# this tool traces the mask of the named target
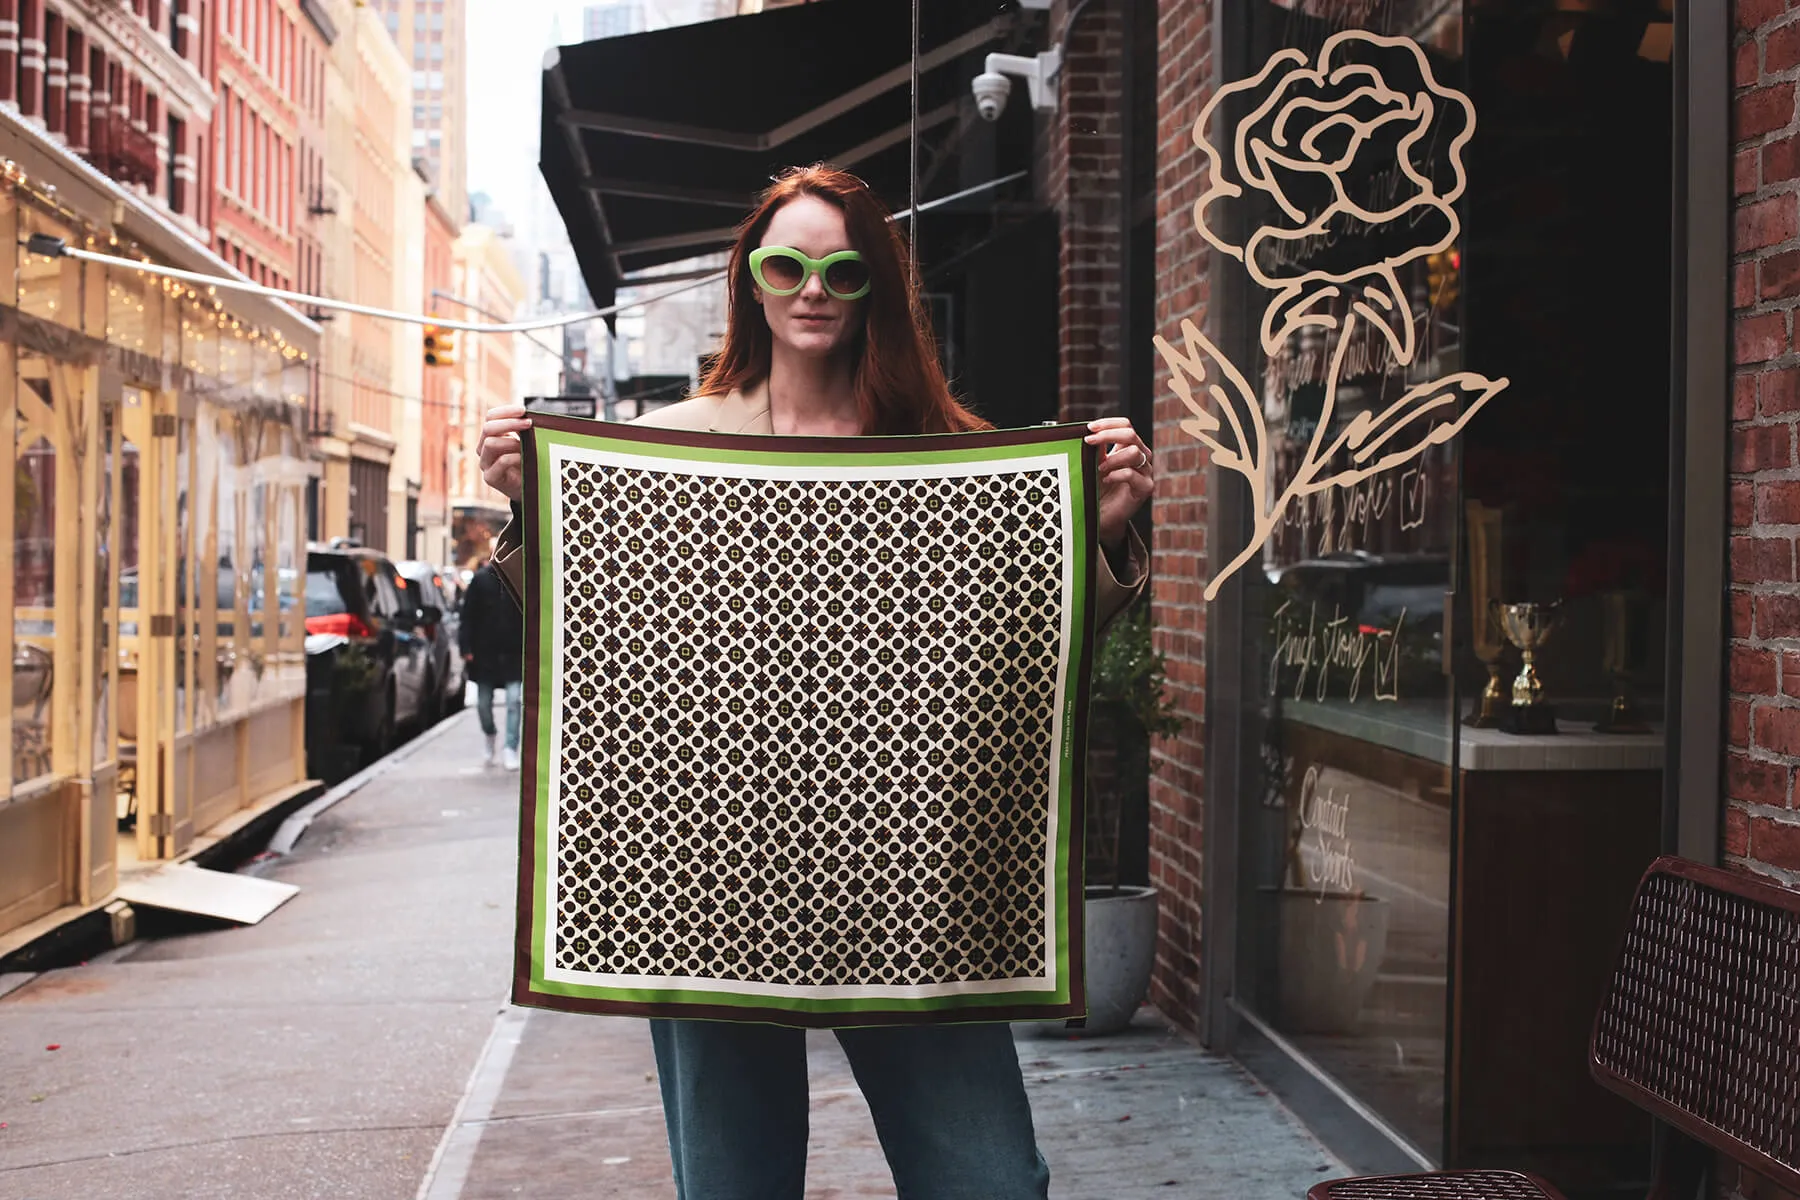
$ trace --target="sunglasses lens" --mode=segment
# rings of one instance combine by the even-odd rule
[[[858,260],[843,260],[832,264],[825,272],[825,283],[830,291],[843,295],[852,295],[862,290],[870,281],[869,271],[865,263]]]
[[[764,257],[761,262],[761,272],[768,288],[783,291],[799,287],[804,278],[804,265],[797,259],[785,253],[775,253]]]

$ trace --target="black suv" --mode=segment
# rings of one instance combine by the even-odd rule
[[[334,539],[329,545],[309,545],[306,582],[307,728],[309,775],[335,780],[356,764],[367,765],[392,750],[401,730],[421,728],[439,709],[433,673],[433,640],[425,631],[441,623],[444,614],[428,604],[383,553]]]

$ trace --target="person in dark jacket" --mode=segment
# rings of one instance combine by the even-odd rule
[[[492,706],[496,689],[504,689],[506,708],[505,768],[518,770],[522,712],[523,619],[519,608],[508,596],[491,561],[476,571],[464,595],[459,637],[461,651],[468,666],[468,677],[478,685],[477,713],[486,741],[486,764],[494,764],[497,732]]]

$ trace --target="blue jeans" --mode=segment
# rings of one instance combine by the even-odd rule
[[[1050,1172],[1036,1145],[1032,1118],[1010,1029],[1005,1023],[984,1023],[835,1030],[870,1109],[900,1200],[1045,1200]],[[804,1031],[770,1025],[684,1020],[651,1020],[678,1200],[802,1200],[809,1124]]]
[[[504,685],[507,725],[505,746],[517,750],[520,744],[522,713],[522,682],[515,681]],[[477,713],[481,729],[489,737],[495,736],[497,731],[492,709],[496,686],[489,683],[477,683]]]

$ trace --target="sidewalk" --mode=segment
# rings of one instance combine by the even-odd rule
[[[474,715],[465,712],[403,751],[408,759],[321,815],[292,853],[260,872],[303,889],[261,924],[132,943],[79,967],[42,974],[0,1001],[0,1195],[36,1200],[90,1197],[377,1200],[673,1198],[652,1057],[642,1022],[515,1009],[505,1003],[512,931],[517,775],[481,767]],[[1020,1047],[1056,1198],[1172,1197],[1299,1200],[1308,1184],[1343,1168],[1240,1069],[1171,1035],[1147,1013],[1129,1035],[1091,1039],[1021,1037]],[[814,1114],[808,1196],[820,1199],[894,1195],[867,1113],[832,1037],[810,1035]]]

